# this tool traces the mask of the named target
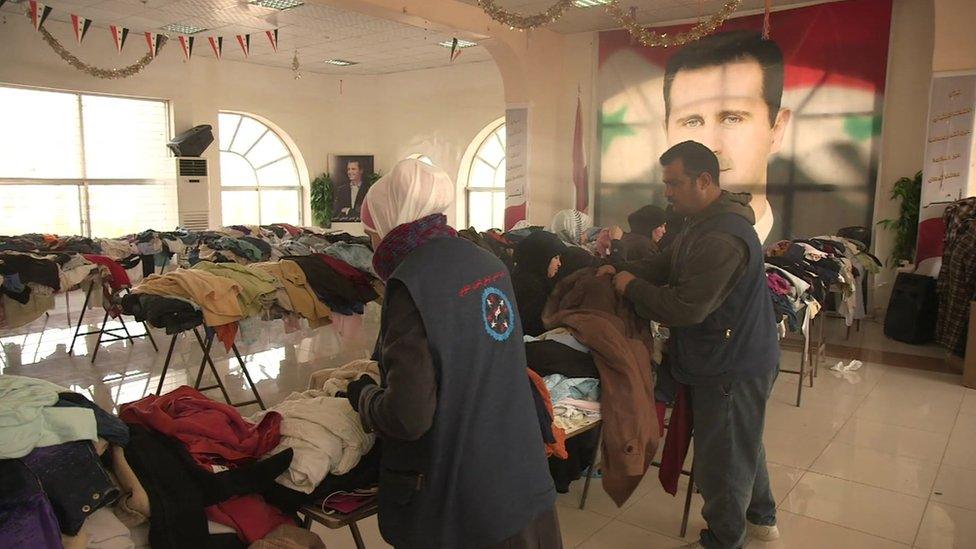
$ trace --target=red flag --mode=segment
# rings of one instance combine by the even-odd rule
[[[574,132],[573,153],[572,159],[573,169],[573,179],[576,195],[576,210],[586,213],[588,205],[588,177],[585,154],[583,143],[582,110],[580,96],[578,98]]]
[[[144,33],[148,48],[149,54],[154,59],[157,53],[158,42],[156,38],[152,32],[146,32]]]
[[[278,33],[279,33],[278,29],[270,30],[265,32],[271,44],[273,51],[277,53],[278,49]]]
[[[223,37],[209,37],[208,39],[216,58],[219,60],[222,54],[222,49]]]

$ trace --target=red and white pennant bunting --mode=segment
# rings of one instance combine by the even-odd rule
[[[221,60],[222,52],[223,37],[209,37],[208,39],[216,58]]]
[[[274,52],[277,53],[278,49],[278,36],[279,30],[277,29],[266,31],[267,36]]]
[[[236,38],[241,47],[245,58],[249,57],[250,39],[251,35],[250,34],[246,35],[237,35]]]
[[[35,0],[29,0],[29,13],[35,30],[39,30],[42,26],[52,11],[52,7],[41,4]]]
[[[121,53],[124,47],[129,31],[129,29],[115,25],[110,25],[110,31],[112,35],[114,43],[118,52]]]
[[[191,58],[193,50],[194,42],[194,37],[184,35],[180,35],[178,38],[184,55],[184,59],[187,61]]]
[[[92,20],[73,14],[71,14],[72,27],[78,44],[82,43],[92,23]]]

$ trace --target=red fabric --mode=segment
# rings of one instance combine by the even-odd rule
[[[130,287],[131,282],[126,272],[118,262],[106,256],[101,255],[83,254],[83,257],[90,262],[107,267],[111,275],[108,281],[113,291],[117,291],[123,288]]]
[[[209,520],[234,528],[238,533],[239,538],[250,544],[262,539],[279,527],[285,525],[295,525],[294,520],[266,502],[258,495],[237,496],[218,504],[206,508],[205,513]]]
[[[250,462],[268,453],[279,444],[281,415],[275,412],[268,412],[258,425],[245,421],[235,407],[211,400],[198,391],[188,386],[182,386],[162,396],[150,395],[138,401],[123,405],[119,414],[120,419],[127,423],[141,425],[182,442],[196,462],[209,471],[215,465],[232,467]]]
[[[504,230],[508,231],[512,229],[516,223],[526,219],[526,203],[522,203],[514,206],[507,206],[505,210],[504,219]]]
[[[298,235],[302,233],[301,229],[289,224],[281,223],[276,224],[276,225],[283,228],[292,236]]]
[[[693,426],[693,415],[687,386],[678,383],[678,389],[675,405],[670,420],[664,446],[659,473],[659,479],[665,491],[672,495],[677,493],[678,483],[691,441]],[[661,413],[659,417],[664,417]]]
[[[484,234],[501,244],[505,246],[510,247],[514,244],[502,235],[494,230],[490,230],[484,233]]]
[[[944,236],[946,231],[945,221],[940,216],[922,221],[919,225],[916,250],[915,264],[918,265],[927,259],[941,257],[943,253]]]
[[[216,338],[224,344],[225,350],[229,352],[232,348],[238,332],[239,325],[236,321],[228,324],[217,326],[212,328],[216,334]]]
[[[555,442],[553,443],[546,443],[546,452],[547,458],[554,455],[558,458],[564,460],[568,459],[568,453],[565,447],[566,438],[566,434],[565,430],[559,427],[553,422],[554,414],[551,395],[546,386],[544,381],[537,373],[532,370],[527,368],[527,372],[535,390],[542,398],[546,408],[551,424],[551,428]]]

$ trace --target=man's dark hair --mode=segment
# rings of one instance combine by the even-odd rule
[[[347,163],[347,169],[352,163],[356,163],[358,168],[362,170],[362,162],[359,160],[352,159],[354,160],[348,160]]]
[[[784,83],[784,64],[782,51],[774,41],[762,38],[760,33],[749,30],[738,30],[708,36],[685,46],[674,54],[669,60],[666,67],[663,90],[666,114],[666,120],[670,120],[671,102],[671,88],[676,75],[681,69],[690,70],[723,65],[747,59],[753,59],[760,65],[763,75],[763,95],[769,111],[770,126],[774,125],[781,105]]]
[[[707,147],[700,143],[688,140],[675,145],[668,149],[660,158],[660,165],[665,166],[681,159],[686,174],[694,180],[701,174],[706,172],[710,174],[715,185],[719,187],[719,163],[716,155]]]

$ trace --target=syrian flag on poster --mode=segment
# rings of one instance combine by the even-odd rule
[[[223,37],[209,37],[208,39],[216,58],[221,60],[222,52]]]
[[[271,44],[271,47],[276,54],[278,50],[278,33],[279,33],[278,29],[270,30],[265,32]]]
[[[72,27],[78,44],[82,43],[92,23],[92,20],[73,14],[71,16]]]
[[[192,55],[194,43],[194,37],[190,37],[185,35],[180,35],[178,38],[186,61],[189,61]]]
[[[249,56],[250,41],[251,35],[250,34],[246,35],[237,35],[236,38],[242,49],[245,59]]]
[[[147,44],[149,53],[151,58],[155,58],[162,43],[163,35],[155,33],[149,32],[144,33]]]
[[[35,0],[30,0],[29,5],[29,13],[35,30],[39,30],[42,26],[52,11],[51,7],[39,3]]]
[[[115,25],[110,25],[110,31],[112,35],[114,43],[118,52],[121,53],[124,47],[129,31],[129,29]]]

